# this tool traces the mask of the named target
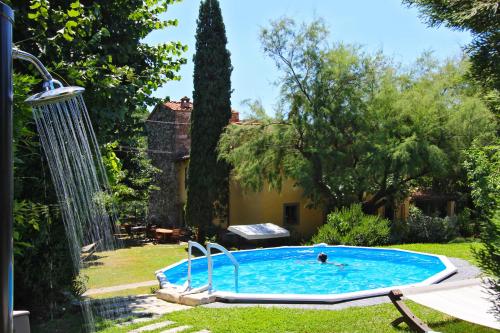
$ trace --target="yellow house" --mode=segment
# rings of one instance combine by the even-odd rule
[[[189,150],[190,142],[188,126],[192,109],[192,104],[186,96],[179,102],[168,102],[158,105],[148,118],[148,127],[149,151],[153,164],[164,171],[157,183],[160,189],[151,200],[150,207],[150,218],[152,223],[176,226],[183,226],[182,211],[187,199],[186,184],[186,178],[189,161]],[[295,185],[291,179],[284,182],[281,192],[265,189],[257,193],[245,192],[236,181],[231,180],[229,191],[229,212],[227,221],[219,221],[215,223],[224,228],[233,225],[264,223],[273,223],[290,230],[292,237],[307,239],[317,232],[318,227],[324,223],[325,217],[322,208],[307,208],[308,200],[303,197],[303,190]],[[233,111],[231,122],[235,123],[239,122],[238,112]],[[175,181],[176,187],[170,186]]]
[[[302,189],[293,185],[293,181],[288,180],[283,183],[281,192],[265,189],[259,192],[245,192],[237,182],[231,179],[229,191],[229,216],[227,221],[219,221],[214,222],[225,229],[231,225],[244,225],[269,222],[283,227],[290,230],[292,236],[306,239],[312,236],[324,222],[324,214],[321,208],[307,208],[308,201],[304,198]],[[189,162],[187,159],[177,163],[179,199],[183,206],[186,202],[187,198],[186,185],[186,174]]]

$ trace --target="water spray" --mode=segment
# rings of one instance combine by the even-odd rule
[[[61,210],[75,272],[77,274],[82,264],[80,254],[83,246],[91,244],[102,250],[111,250],[115,249],[114,230],[114,220],[110,219],[106,207],[105,197],[110,191],[105,169],[103,165],[98,145],[82,95],[85,89],[81,87],[66,87],[60,82],[54,79],[39,59],[29,53],[13,48],[12,37],[12,28],[14,21],[14,14],[10,7],[0,1],[0,170],[0,261],[0,333],[13,333],[13,156],[12,152],[13,132],[13,103],[12,60],[16,59],[30,62],[43,77],[43,91],[28,98],[26,102],[32,106],[34,118],[47,160]],[[90,324],[88,329],[93,330],[93,316],[90,310],[89,302],[82,302],[85,320]]]

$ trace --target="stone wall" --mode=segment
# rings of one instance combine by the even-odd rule
[[[179,226],[181,222],[179,219],[178,194],[178,187],[177,172],[175,164],[177,156],[175,147],[176,121],[174,112],[163,105],[158,105],[149,118],[146,127],[148,134],[148,154],[152,162],[151,164],[162,171],[154,177],[154,185],[160,189],[152,191],[150,195],[148,217],[148,223],[164,226]]]
[[[148,219],[148,223],[164,226],[183,226],[182,212],[184,203],[181,197],[180,184],[185,182],[177,178],[185,174],[183,169],[181,173],[180,167],[185,168],[186,164],[182,162],[189,159],[191,141],[190,136],[190,119],[193,106],[188,97],[183,97],[180,102],[173,101],[158,105],[149,116],[146,127],[148,134],[148,153],[153,165],[161,171],[154,180],[154,184],[158,189],[152,192],[150,196]],[[233,110],[231,119],[232,123],[239,123],[239,114]]]
[[[175,150],[177,158],[182,158],[190,154],[190,149],[191,141],[189,133],[190,129],[190,124],[191,110],[184,111],[175,111],[176,128],[175,135]]]

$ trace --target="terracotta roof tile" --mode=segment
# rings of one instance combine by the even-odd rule
[[[185,97],[179,101],[174,101],[164,102],[163,105],[173,111],[182,112],[191,112],[193,109],[193,103],[189,101],[189,98]],[[230,121],[230,123],[238,123],[240,122],[239,118],[239,114],[240,113],[233,109],[231,111],[232,113]]]
[[[193,108],[193,104],[190,102],[186,102],[186,103],[174,101],[169,101],[171,102],[166,102],[165,101],[164,106],[174,111],[182,111],[191,112]]]

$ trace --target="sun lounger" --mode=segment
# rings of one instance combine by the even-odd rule
[[[395,327],[404,322],[413,330],[419,333],[433,332],[424,322],[414,315],[410,309],[405,304],[402,299],[403,295],[400,290],[392,290],[388,295],[390,299],[402,316],[394,320],[391,324]]]
[[[403,302],[402,297],[410,300],[456,318],[476,324],[496,329],[500,329],[500,321],[496,318],[491,310],[493,305],[487,285],[480,279],[465,280],[449,282],[444,282],[428,286],[414,287],[401,290],[393,290],[388,295],[392,302],[402,315],[402,317],[395,320],[392,324],[396,326],[402,322],[406,322],[411,327],[418,332],[429,332],[430,328],[414,315],[408,307]]]
[[[97,247],[97,243],[92,243],[88,245],[82,247],[81,252],[81,261],[83,262],[90,258],[95,252]]]
[[[289,231],[281,227],[271,223],[262,223],[264,224],[240,225],[234,225],[229,227],[228,230],[248,240],[270,239],[274,238],[289,237],[290,235]]]

